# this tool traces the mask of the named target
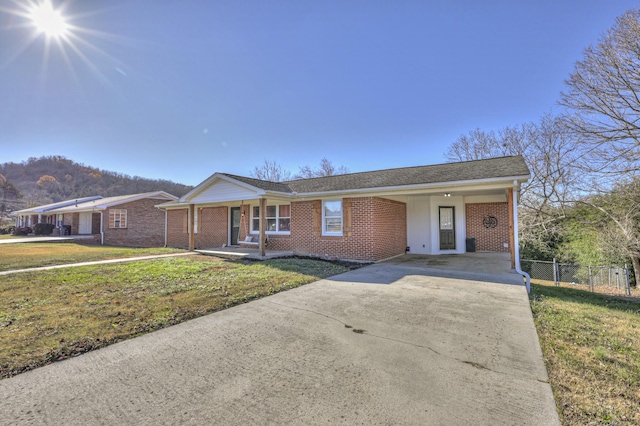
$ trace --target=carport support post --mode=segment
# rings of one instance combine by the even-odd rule
[[[260,198],[259,203],[260,214],[259,227],[259,253],[260,257],[264,257],[266,254],[265,243],[266,229],[265,231],[266,225],[266,198]]]
[[[194,228],[195,222],[194,215],[195,211],[194,204],[189,204],[188,216],[189,224],[188,229],[189,227],[189,250],[191,251],[195,250],[195,241]]]
[[[509,243],[511,262],[511,269],[515,269],[516,265],[515,252],[515,245],[514,222],[514,197],[513,188],[508,188],[508,199],[509,221]]]

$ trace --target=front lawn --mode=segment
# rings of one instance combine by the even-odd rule
[[[10,243],[0,244],[0,271],[66,264],[110,259],[182,252],[185,250],[169,248],[140,248],[118,247],[99,245],[88,245],[69,242],[56,242],[52,243]]]
[[[640,304],[638,300],[607,296],[578,289],[532,284],[530,299],[535,323],[558,410],[565,425],[640,425]]]
[[[323,261],[297,258],[271,260],[260,262],[223,260],[207,256],[193,255],[114,264],[68,268],[49,271],[25,272],[4,276],[0,281],[0,378],[6,378],[24,371],[196,317],[347,271],[347,267]]]

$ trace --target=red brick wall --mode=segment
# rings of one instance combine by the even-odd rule
[[[109,208],[104,213],[103,224],[104,240],[104,244],[113,245],[139,247],[160,247],[164,246],[164,238],[165,216],[164,210],[160,210],[155,207],[160,201],[156,199],[144,199],[118,205],[113,207],[115,209],[127,209],[127,228],[109,228]]]
[[[404,253],[406,246],[406,204],[376,197],[364,197],[360,198],[343,198],[344,222],[345,231],[343,236],[321,236],[314,228],[314,215],[320,215],[319,211],[314,212],[314,203],[317,209],[322,207],[320,200],[297,202],[291,203],[291,235],[269,235],[268,249],[275,250],[292,251],[297,254],[317,257],[372,261],[376,261]]]
[[[242,242],[246,236],[250,233],[250,205],[240,205],[241,221],[240,230],[238,240],[240,242]],[[283,248],[278,250],[284,250]],[[254,245],[250,247],[255,247]]]
[[[188,248],[189,244],[189,236],[187,232],[187,227],[188,209],[183,209],[167,210],[167,246],[171,247]]]
[[[406,204],[377,197],[343,198],[343,218],[344,232],[342,236],[322,236],[318,228],[321,218],[321,200],[316,200],[291,203],[291,235],[268,235],[268,250],[291,251],[297,254],[317,257],[372,261],[376,261],[404,253],[407,244],[406,233]],[[196,248],[217,247],[228,242],[229,222],[227,206],[214,208],[202,208],[199,212],[199,231],[196,237]],[[188,235],[183,229],[187,209],[169,210],[168,225],[168,245],[175,247],[188,247]],[[242,211],[240,235],[240,244],[248,232],[250,216],[249,205],[244,205]],[[244,247],[256,248],[255,244]]]
[[[63,224],[66,225],[70,225],[71,227],[71,232],[70,230],[71,235],[78,235],[79,229],[79,213],[66,213],[65,215],[64,213]]]
[[[92,234],[100,234],[100,213],[93,213],[92,216]]]
[[[497,203],[477,203],[465,205],[466,215],[466,234],[467,238],[476,238],[476,251],[509,252],[509,247],[504,247],[504,243],[509,243],[509,228],[508,203],[495,202]],[[486,228],[483,223],[483,219],[487,216],[493,216],[497,219],[498,225],[494,228]]]
[[[228,243],[228,230],[229,226],[228,207],[225,206],[221,207],[210,207],[198,208],[198,232],[195,236],[195,247],[200,249],[218,247]]]
[[[375,254],[376,260],[385,259],[405,252],[407,244],[407,221],[406,204],[404,203],[378,198],[374,198],[372,218],[372,223],[374,226],[374,238]]]

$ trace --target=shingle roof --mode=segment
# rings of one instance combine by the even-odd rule
[[[222,175],[229,177],[233,179],[263,190],[268,191],[281,192],[288,193],[292,192],[291,188],[285,183],[281,182],[274,182],[257,179],[253,178],[234,175],[226,173],[219,173]]]
[[[63,207],[69,206],[69,205],[82,203],[93,200],[104,198],[100,196],[88,196],[90,197],[85,197],[71,200],[67,200],[35,207],[19,210],[11,213],[15,215],[18,214],[37,213],[44,212]]]
[[[157,197],[159,198],[175,200],[175,197],[162,191],[154,191],[145,193],[124,195],[122,196],[116,196],[98,199],[61,208],[54,210],[57,212],[62,212],[83,211],[97,209],[104,209],[111,205],[115,205],[126,202],[146,198],[153,198]]]
[[[278,183],[228,174],[224,175],[264,190],[288,193],[309,193],[377,188],[405,186],[435,183],[455,182],[509,177],[528,176],[530,172],[522,156],[509,156],[496,158],[444,164],[410,167],[330,176],[316,178],[295,180]]]

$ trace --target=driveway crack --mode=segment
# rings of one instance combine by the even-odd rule
[[[354,328],[353,326],[337,318],[312,310],[283,304],[264,299],[265,302],[286,308],[307,312],[316,315],[329,319],[341,324],[346,328],[351,329],[354,333],[367,335],[376,338],[394,342],[422,349],[428,350],[439,356],[446,358],[471,366],[480,370],[489,371],[497,374],[508,375],[508,373],[503,372],[492,369],[482,364],[472,361],[460,359],[443,354],[428,346],[406,341],[378,335],[369,332],[363,329]]]
[[[401,340],[378,335],[370,333],[363,329],[354,328],[350,325],[339,319],[319,312],[308,309],[286,305],[271,301],[265,301],[268,303],[287,308],[306,312],[321,316],[326,318],[337,322],[343,325],[345,328],[352,329],[353,332],[357,334],[365,334],[377,338],[395,342],[408,345],[415,347],[429,350],[436,354],[440,356],[445,356],[430,347],[409,342]]]

